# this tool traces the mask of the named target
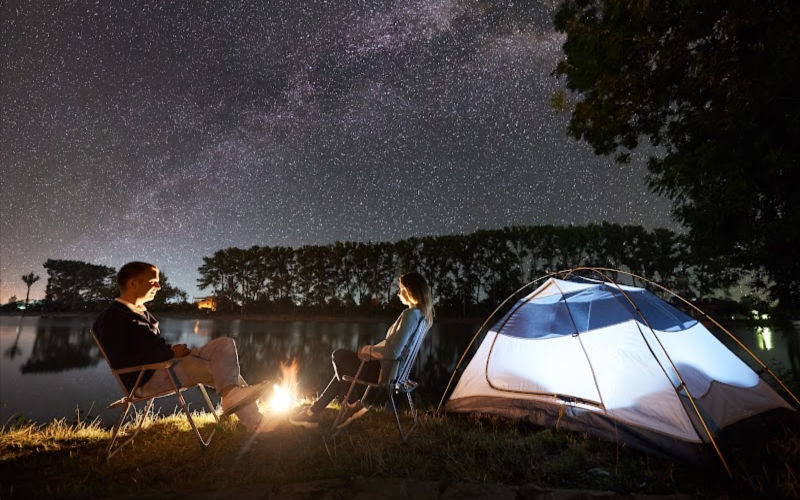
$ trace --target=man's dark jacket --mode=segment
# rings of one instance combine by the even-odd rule
[[[124,304],[114,301],[96,320],[93,327],[113,369],[117,369],[169,360],[174,357],[173,351],[160,334],[156,318],[146,310],[143,314],[136,314]],[[133,387],[139,372],[120,375],[121,380],[130,391]],[[154,370],[146,370],[140,383],[140,387],[152,377]]]

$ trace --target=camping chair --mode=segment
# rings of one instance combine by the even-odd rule
[[[179,387],[172,368],[181,361],[181,358],[166,361],[135,366],[118,369],[113,369],[105,352],[95,333],[92,329],[91,334],[113,375],[123,392],[123,397],[107,406],[107,409],[122,407],[123,411],[117,423],[113,429],[111,440],[106,450],[106,462],[125,446],[133,441],[140,431],[145,420],[156,398],[175,395],[188,420],[191,427],[198,439],[202,450],[209,445],[214,435],[221,416],[227,415],[232,409],[218,415],[213,406],[204,386],[200,383],[184,387]],[[184,398],[182,392],[195,386],[199,387],[205,400],[206,406],[215,418],[216,423],[207,438],[203,438],[194,421]],[[166,370],[173,388],[156,394],[140,395],[140,384],[145,370]],[[148,400],[146,408],[141,417],[134,433],[121,442],[117,444],[118,435],[125,419],[134,403],[140,402]],[[133,389],[128,390],[122,381],[120,375],[139,372]]]
[[[397,377],[385,384],[374,383],[358,379],[366,361],[362,361],[354,376],[343,375],[342,379],[351,383],[344,401],[348,401],[351,394],[356,384],[366,386],[364,393],[361,398],[362,405],[371,388],[385,387],[387,391],[401,439],[404,443],[418,424],[418,413],[413,403],[412,392],[418,387],[418,383],[413,381],[408,378],[416,360],[421,345],[430,327],[422,318],[417,325],[415,332],[412,334],[411,341],[406,345],[397,361],[398,367]],[[414,424],[405,432],[402,427],[398,410],[394,397],[395,393],[406,393]],[[346,412],[346,405],[343,404],[332,426],[334,436],[338,433],[337,426],[343,419]]]

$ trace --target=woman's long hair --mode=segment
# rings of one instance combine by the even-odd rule
[[[425,318],[428,325],[432,325],[434,314],[432,292],[425,278],[419,272],[412,272],[401,275],[399,279],[402,284],[417,303],[416,305],[420,310]]]

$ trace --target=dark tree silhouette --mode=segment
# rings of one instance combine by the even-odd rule
[[[27,310],[29,302],[30,290],[31,286],[41,278],[33,273],[30,273],[22,276],[22,281],[26,284],[27,288],[25,303],[25,309]]]
[[[598,154],[613,154],[618,162],[627,163],[630,154],[644,140],[652,144],[648,179],[651,189],[672,199],[674,216],[687,227],[693,260],[717,278],[736,278],[741,270],[762,272],[768,279],[762,282],[783,310],[800,308],[800,261],[793,252],[800,242],[800,96],[797,91],[800,78],[800,3],[796,0],[762,0],[691,2],[596,0],[564,0],[555,18],[555,27],[566,35],[565,56],[556,69],[576,98],[567,133],[592,145]],[[634,266],[646,272],[641,261]]]
[[[43,264],[48,273],[48,280],[45,299],[52,308],[73,311],[95,308],[113,298],[116,293],[116,270],[111,267],[92,264],[80,261],[49,259]]]
[[[544,273],[579,265],[597,265],[618,267],[676,283],[680,272],[684,283],[691,282],[692,274],[684,263],[686,259],[680,236],[666,229],[648,231],[639,226],[624,226],[605,223],[600,225],[560,227],[548,226],[515,227],[498,230],[481,230],[471,234],[415,237],[391,243],[338,242],[328,245],[311,245],[298,248],[274,247],[228,248],[203,258],[198,283],[201,289],[210,288],[220,301],[227,301],[230,310],[288,311],[297,308],[318,312],[356,311],[367,312],[385,312],[401,306],[395,294],[397,277],[400,273],[416,270],[428,277],[438,309],[458,314],[481,313],[492,308],[527,281]]]

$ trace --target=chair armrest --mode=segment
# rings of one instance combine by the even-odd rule
[[[170,360],[166,361],[128,367],[119,369],[112,369],[112,374],[122,374],[138,372],[143,370],[156,369],[161,369],[168,368],[172,365],[175,360]]]
[[[371,382],[360,379],[356,379],[355,377],[347,375],[343,375],[341,379],[347,382],[353,382],[357,384],[370,386],[371,387],[382,387],[387,384],[383,384],[375,383]]]

